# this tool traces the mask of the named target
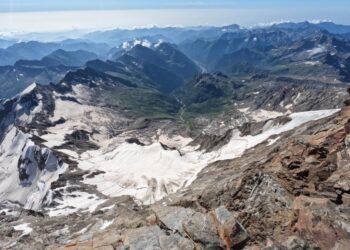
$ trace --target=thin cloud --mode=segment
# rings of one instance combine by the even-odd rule
[[[45,32],[49,31],[54,32],[72,30],[91,30],[121,28],[130,28],[140,26],[149,26],[153,25],[162,26],[197,26],[210,25],[217,26],[235,23],[245,26],[251,26],[260,23],[266,23],[273,22],[277,20],[302,21],[309,20],[332,20],[337,23],[350,24],[349,15],[350,9],[339,8],[327,9],[313,7],[301,9],[295,8],[284,9],[264,8],[232,8],[210,9],[165,9],[121,10],[99,11],[71,11],[37,12],[0,13],[0,31],[5,32]]]

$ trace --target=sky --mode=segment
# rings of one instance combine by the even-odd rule
[[[266,23],[278,21],[331,20],[338,23],[350,24],[350,0],[193,0],[71,0],[0,0],[0,32],[36,32],[78,30],[96,30],[100,29],[145,27],[154,25],[161,26],[185,26],[208,25],[218,26],[235,23],[245,26],[249,26],[260,23]]]

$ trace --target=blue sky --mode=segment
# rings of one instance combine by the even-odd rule
[[[176,8],[247,8],[297,8],[310,8],[314,7],[316,8],[343,7],[349,8],[350,4],[350,0],[193,0],[195,1],[187,0],[0,0],[0,12],[19,11],[44,11],[67,10],[91,10],[130,9],[137,9]]]
[[[350,0],[193,0],[71,0],[0,0],[0,33],[13,32],[27,32],[80,30],[94,30],[101,29],[142,27],[155,25],[160,26],[180,26],[213,25],[217,26],[235,23],[245,26],[249,26],[260,23],[268,23],[276,21],[291,21],[295,22],[309,20],[331,20],[337,23],[350,24]]]

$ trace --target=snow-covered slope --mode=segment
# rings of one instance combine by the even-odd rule
[[[37,146],[31,139],[31,136],[20,131],[19,129],[12,127],[7,133],[0,146],[0,201],[8,201],[21,203],[25,209],[39,210],[44,202],[50,203],[50,200],[46,198],[52,182],[57,180],[60,173],[65,171],[66,165],[58,159],[50,149]]]
[[[123,143],[107,153],[103,150],[89,151],[85,153],[77,160],[81,169],[92,171],[102,171],[105,173],[97,175],[92,178],[86,178],[85,183],[97,186],[97,189],[105,195],[112,196],[130,195],[147,204],[152,203],[188,185],[195,179],[198,172],[199,172],[210,163],[220,160],[232,159],[241,156],[245,150],[253,147],[269,138],[270,136],[279,134],[293,129],[307,122],[323,118],[331,115],[339,110],[322,110],[318,111],[313,111],[290,114],[291,121],[283,125],[274,125],[272,120],[266,123],[262,133],[255,136],[250,136],[241,137],[238,130],[234,131],[233,135],[230,142],[217,151],[208,153],[196,151],[195,148],[183,145],[176,149],[172,149],[162,146],[161,142],[155,141],[153,144],[144,146],[136,144]]]
[[[228,143],[211,152],[199,151],[196,147],[188,145],[192,138],[184,138],[178,134],[157,128],[144,130],[134,127],[134,121],[124,116],[122,112],[93,102],[89,87],[82,85],[73,85],[69,93],[64,93],[54,90],[32,85],[20,95],[4,103],[3,114],[0,124],[7,132],[2,134],[2,140],[0,148],[0,201],[18,202],[28,209],[38,210],[54,201],[55,206],[44,209],[52,216],[68,214],[80,211],[93,211],[109,197],[130,195],[145,204],[150,204],[189,185],[195,180],[198,173],[209,164],[221,160],[231,159],[241,156],[245,150],[251,148],[273,136],[295,128],[304,123],[331,115],[338,110],[321,110],[290,114],[290,121],[279,125],[272,119],[265,124],[260,134],[241,137],[239,130],[234,130]],[[79,181],[66,179],[60,183],[60,188],[51,193],[51,183],[59,179],[59,175],[65,172],[73,162],[74,166],[69,168],[68,172],[79,171],[83,173]],[[63,157],[66,163],[58,158],[57,154]],[[127,141],[131,138],[136,138],[136,141]],[[30,128],[25,130],[22,126]]]

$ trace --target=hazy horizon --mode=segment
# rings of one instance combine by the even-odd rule
[[[17,0],[5,0],[0,3],[0,33],[13,32],[29,33],[34,32],[56,32],[74,30],[80,30],[91,31],[103,29],[143,27],[160,26],[219,26],[231,24],[238,24],[246,27],[262,23],[286,21],[298,22],[308,20],[331,20],[336,23],[343,24],[350,24],[350,4],[343,0],[333,1],[331,7],[323,0],[318,1],[306,0],[301,3],[294,3],[287,1],[268,0],[263,2],[257,0],[253,0],[248,3],[241,0],[234,1],[222,0],[214,2],[207,0],[197,1],[151,0],[146,3],[140,0],[132,1],[117,1],[107,0],[103,1],[89,0],[77,0],[73,1],[62,0],[58,2],[51,2],[40,0],[29,0],[24,3]]]

